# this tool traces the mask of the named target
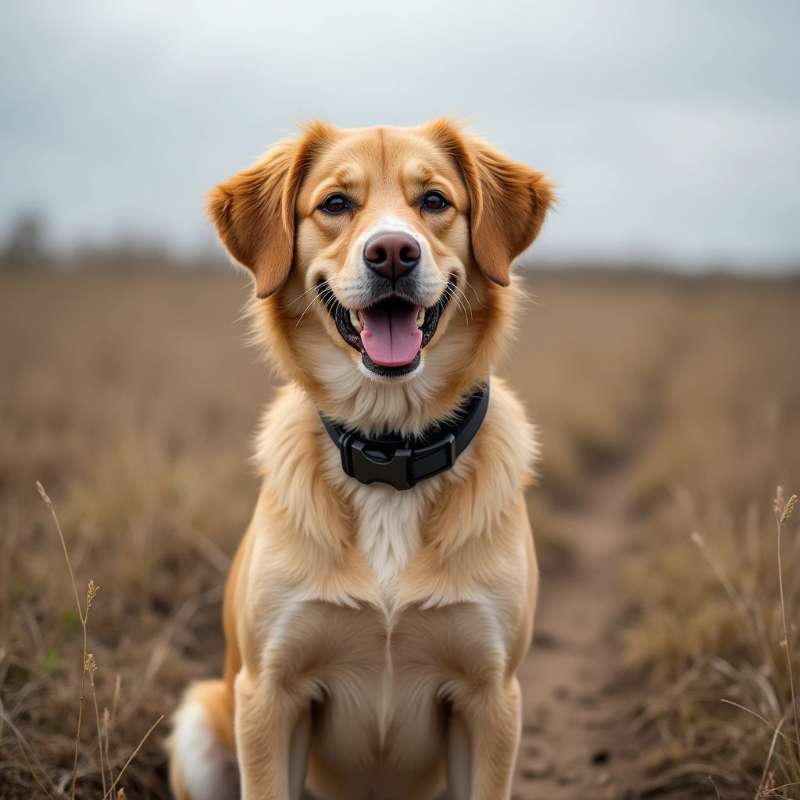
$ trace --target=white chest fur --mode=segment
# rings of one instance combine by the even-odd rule
[[[419,547],[420,541],[420,521],[422,506],[422,495],[418,490],[400,491],[388,486],[374,484],[370,486],[359,487],[354,494],[354,507],[357,511],[357,541],[359,548],[372,567],[384,597],[389,600],[394,579],[403,572]]]

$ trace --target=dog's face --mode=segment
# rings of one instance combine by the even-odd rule
[[[538,232],[553,192],[544,176],[510,160],[443,120],[415,129],[381,128],[342,130],[315,122],[297,139],[281,143],[255,165],[217,187],[210,196],[210,210],[222,240],[234,259],[254,272],[258,298],[272,298],[264,305],[272,342],[284,369],[325,395],[329,406],[358,387],[368,392],[370,384],[380,384],[382,393],[403,392],[416,382],[426,396],[454,383],[456,372],[479,381],[489,369],[487,345],[496,342],[504,321],[497,286],[507,286],[511,261],[529,245]]]
[[[334,326],[328,326],[333,337],[339,336],[354,352],[353,357],[364,375],[381,379],[406,379],[422,368],[421,350],[433,342],[441,324],[443,334],[453,296],[465,286],[470,257],[468,192],[454,161],[422,135],[389,129],[375,129],[347,134],[331,145],[310,167],[297,198],[296,265],[304,276],[304,286],[314,288]]]

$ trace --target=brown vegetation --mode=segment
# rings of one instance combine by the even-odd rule
[[[7,275],[0,278],[0,698],[0,793],[5,798],[70,794],[80,685],[84,672],[82,631],[88,581],[94,581],[85,655],[91,655],[77,768],[77,797],[102,798],[142,740],[120,783],[130,797],[166,797],[161,726],[146,734],[162,714],[169,714],[188,679],[220,672],[221,652],[220,600],[228,560],[251,512],[257,484],[248,463],[251,434],[271,383],[257,353],[241,344],[247,327],[235,321],[250,289],[237,274],[187,274]],[[547,573],[564,569],[570,554],[558,545],[562,511],[582,507],[597,476],[626,464],[632,539],[628,587],[636,614],[623,625],[626,663],[642,687],[630,733],[651,744],[645,755],[651,792],[714,781],[723,797],[796,797],[800,767],[788,663],[797,678],[800,634],[791,626],[800,611],[798,512],[782,522],[785,636],[777,568],[777,530],[771,502],[778,484],[786,487],[778,520],[792,491],[800,487],[800,285],[797,281],[694,280],[630,274],[533,273],[528,281],[532,293],[506,370],[543,433],[541,480],[529,502]],[[58,512],[79,590],[78,609],[51,513],[36,491],[39,479]]]

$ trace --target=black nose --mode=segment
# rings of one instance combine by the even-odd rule
[[[418,265],[421,255],[419,246],[413,237],[404,233],[393,232],[376,234],[367,241],[364,250],[364,259],[368,267],[380,275],[392,281],[396,280],[409,272]]]

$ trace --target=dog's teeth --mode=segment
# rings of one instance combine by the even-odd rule
[[[359,333],[363,330],[363,325],[356,311],[351,310],[349,311],[351,324],[355,330]]]
[[[417,313],[416,322],[417,328],[421,327],[424,323],[425,317],[425,309],[422,307],[420,307]]]

